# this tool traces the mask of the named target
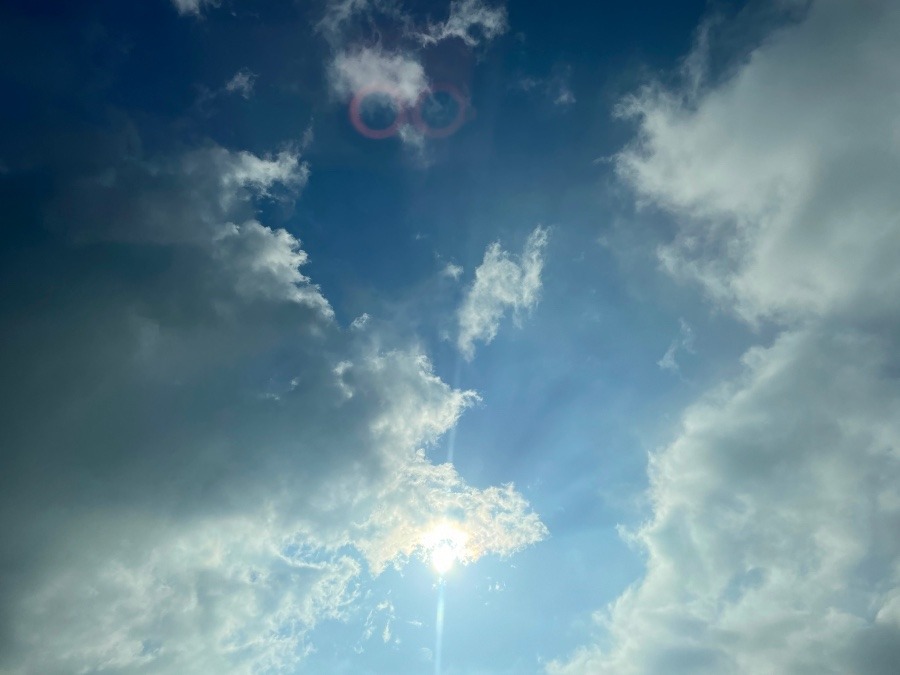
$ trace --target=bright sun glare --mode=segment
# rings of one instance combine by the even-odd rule
[[[425,551],[430,557],[431,565],[438,574],[442,576],[451,570],[456,562],[465,560],[467,554],[465,546],[468,535],[460,529],[446,523],[441,523],[430,530],[422,539],[422,545]]]

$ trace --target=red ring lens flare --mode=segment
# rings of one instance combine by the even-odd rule
[[[468,106],[468,100],[456,86],[448,83],[439,83],[420,93],[412,112],[412,118],[414,126],[427,136],[434,138],[442,138],[453,134],[465,123]],[[426,114],[426,105],[437,100],[435,95],[439,93],[445,93],[453,100],[456,106],[456,113],[448,123],[438,126],[433,126],[428,120]],[[438,106],[443,107],[439,102]]]
[[[363,88],[355,93],[349,107],[349,115],[351,123],[358,132],[365,137],[378,140],[388,138],[396,134],[401,125],[405,122],[406,116],[405,110],[395,89],[389,85],[375,84]],[[366,120],[364,116],[364,105],[372,98],[377,96],[385,97],[391,101],[390,106],[394,111],[394,117],[387,127],[372,127]]]

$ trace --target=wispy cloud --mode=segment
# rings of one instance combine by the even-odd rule
[[[459,330],[457,344],[461,353],[470,360],[474,355],[476,341],[488,344],[496,337],[502,318],[511,310],[517,320],[521,313],[532,309],[539,300],[542,283],[541,277],[544,261],[544,250],[548,242],[549,232],[548,228],[538,227],[529,236],[521,256],[514,257],[495,242],[486,249],[483,261],[475,271],[475,278],[458,312]]]
[[[683,319],[679,319],[680,328],[678,337],[671,342],[664,355],[656,364],[662,369],[677,373],[680,372],[680,367],[676,359],[678,352],[683,351],[689,353],[693,353],[694,338],[693,328]]]
[[[475,46],[485,41],[489,41],[505,33],[508,28],[506,9],[502,6],[493,7],[480,0],[453,0],[450,4],[449,16],[446,20],[430,24],[426,30],[414,33],[416,37],[425,44],[432,44],[452,38],[459,39],[469,46]]]
[[[190,15],[199,16],[206,6],[213,6],[214,7],[219,5],[219,0],[171,0],[179,14],[184,15]]]
[[[246,99],[251,97],[255,85],[256,75],[247,68],[242,68],[227,82],[224,88],[225,92],[239,95]]]

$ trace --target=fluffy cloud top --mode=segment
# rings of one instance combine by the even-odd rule
[[[895,263],[900,244],[895,187],[900,179],[900,134],[895,113],[900,105],[900,56],[900,7],[890,2],[846,3],[835,0],[818,0],[800,25],[783,28],[751,55],[747,64],[722,86],[673,92],[654,85],[624,103],[621,112],[640,121],[640,140],[618,156],[618,169],[644,200],[675,212],[682,220],[678,238],[659,252],[664,265],[674,273],[698,279],[714,298],[733,305],[746,319],[777,318],[789,320],[835,311],[895,311],[900,293],[900,270]]]
[[[650,476],[654,516],[632,538],[647,554],[647,576],[597,617],[609,637],[604,646],[587,648],[565,665],[556,664],[548,670],[555,675],[633,675],[656,673],[808,673],[889,675],[900,657],[897,600],[900,595],[900,541],[888,534],[900,527],[900,502],[896,487],[900,478],[900,405],[895,344],[853,332],[835,334],[814,331],[786,334],[771,349],[754,349],[746,355],[743,379],[715,392],[686,412],[678,440],[652,457]]]
[[[537,227],[528,237],[523,253],[516,260],[496,242],[487,247],[482,264],[475,270],[475,279],[458,311],[459,329],[457,344],[460,351],[469,360],[474,356],[475,341],[480,341],[488,345],[496,336],[501,320],[508,311],[512,310],[516,319],[525,311],[532,309],[540,299],[541,277],[544,261],[544,250],[548,241],[549,231],[545,228]]]
[[[618,157],[619,169],[641,198],[674,214],[679,228],[673,242],[660,252],[667,271],[697,279],[713,298],[751,322],[775,317],[788,327],[770,347],[749,350],[741,377],[714,390],[685,413],[677,439],[652,455],[650,464],[652,517],[630,537],[647,554],[647,575],[597,616],[605,639],[548,668],[555,675],[683,673],[810,673],[888,675],[900,660],[900,545],[892,534],[900,525],[900,387],[898,361],[900,214],[900,157],[895,110],[900,72],[900,6],[886,2],[852,3],[823,0],[812,3],[803,20],[775,31],[725,83],[674,91],[651,86],[625,105],[640,122],[638,141]]]
[[[380,48],[362,48],[357,50],[339,53],[335,58],[331,66],[330,80],[335,93],[342,97],[350,97],[356,92],[368,86],[388,87],[395,92],[399,101],[406,104],[412,104],[428,85],[423,66],[414,56],[402,53],[389,53]]]

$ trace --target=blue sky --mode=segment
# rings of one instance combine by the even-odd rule
[[[0,116],[2,399],[0,410],[0,675],[116,674],[639,675],[682,673],[889,675],[900,658],[900,389],[898,385],[900,109],[900,10],[887,0],[587,3],[403,2],[396,0],[153,0],[131,3],[7,2],[0,11],[0,65],[5,101]]]

